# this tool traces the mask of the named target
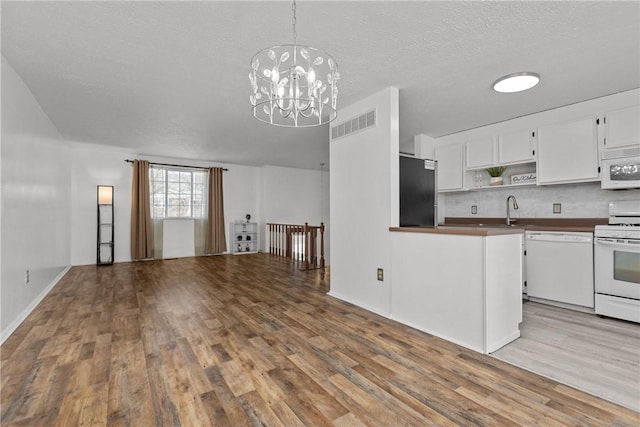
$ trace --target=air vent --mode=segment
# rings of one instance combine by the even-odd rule
[[[335,140],[352,134],[360,132],[368,128],[376,125],[376,110],[372,110],[362,115],[339,124],[335,126],[331,127],[331,140]]]

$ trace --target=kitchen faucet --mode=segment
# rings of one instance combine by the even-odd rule
[[[513,222],[517,221],[515,219],[511,219],[510,214],[510,207],[509,202],[512,198],[513,202],[513,209],[517,210],[518,209],[518,205],[515,196],[511,195],[509,195],[506,201],[506,225],[512,225],[512,221]]]

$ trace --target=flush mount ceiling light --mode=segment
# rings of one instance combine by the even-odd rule
[[[511,93],[523,91],[531,88],[537,85],[540,81],[540,77],[538,74],[531,72],[519,72],[515,73],[509,74],[500,78],[493,83],[493,89],[498,92],[505,93]]]
[[[268,47],[253,55],[249,77],[252,89],[250,100],[253,116],[259,120],[276,126],[293,127],[307,127],[316,126],[331,122],[338,115],[336,110],[338,92],[337,83],[340,77],[335,59],[327,53],[311,47],[298,45],[296,38],[296,0],[292,4],[292,26],[293,44]]]

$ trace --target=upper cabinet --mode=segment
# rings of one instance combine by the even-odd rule
[[[495,165],[494,146],[494,138],[492,137],[473,141],[466,142],[466,167],[469,169],[485,168]]]
[[[604,120],[605,127],[604,146],[605,149],[610,149],[640,144],[640,106],[633,106],[633,107],[606,112]]]
[[[537,176],[538,184],[547,184],[593,181],[599,180],[598,169],[598,153],[596,117],[592,116],[575,120],[539,127],[537,131]]]
[[[498,136],[498,161],[500,165],[518,164],[519,163],[534,162],[535,154],[534,148],[535,144],[535,131],[531,130],[524,130],[522,131],[505,134]]]
[[[480,190],[510,186],[563,184],[600,181],[599,159],[611,157],[618,151],[627,151],[640,145],[640,89],[635,89],[524,116],[437,138],[434,143],[436,149],[447,147],[439,155],[439,169],[440,189],[444,191]],[[504,165],[503,185],[491,185],[487,168]]]
[[[438,191],[462,190],[463,186],[463,148],[462,144],[452,144],[438,147],[435,150],[435,156],[438,163],[437,175],[438,183]]]
[[[535,131],[531,130],[524,130],[516,132],[507,133],[470,141],[466,143],[466,169],[479,169],[488,167],[528,163],[534,162],[534,151]]]

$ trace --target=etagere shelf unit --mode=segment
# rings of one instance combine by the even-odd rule
[[[114,186],[97,185],[97,265],[111,265],[114,261],[114,211],[113,196]]]

